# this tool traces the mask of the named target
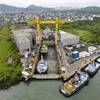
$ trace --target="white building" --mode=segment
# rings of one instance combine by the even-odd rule
[[[66,32],[59,30],[59,32],[60,40],[64,47],[65,46],[69,45],[78,44],[79,42],[79,37],[75,35],[74,35],[71,33]]]
[[[31,48],[33,47],[33,38],[35,38],[35,33],[36,35],[35,31],[29,28],[28,29],[24,29],[12,30],[13,36],[13,38],[21,55],[22,55],[26,52],[29,51],[27,52],[31,52]]]

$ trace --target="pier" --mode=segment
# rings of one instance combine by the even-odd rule
[[[68,79],[72,76],[74,75],[75,71],[81,70],[83,68],[92,61],[96,59],[99,55],[94,54],[88,57],[83,58],[77,61],[69,66],[67,66],[66,71],[66,72],[62,74],[63,79],[64,81]]]

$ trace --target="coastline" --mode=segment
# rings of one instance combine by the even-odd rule
[[[15,86],[19,84],[21,84],[19,83],[24,81],[21,77],[20,80],[18,80],[14,83],[7,85],[8,84],[4,85],[1,85],[0,83],[0,91],[3,90],[9,89],[10,87]]]

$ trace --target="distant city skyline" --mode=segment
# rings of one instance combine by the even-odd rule
[[[20,7],[26,7],[30,5],[33,5],[47,7],[79,7],[94,6],[100,6],[100,0],[55,0],[57,1],[53,0],[17,0],[19,1],[15,0],[0,0],[0,4],[4,4]]]

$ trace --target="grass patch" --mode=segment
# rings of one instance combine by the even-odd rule
[[[2,86],[14,84],[18,81],[20,80],[21,70],[20,58],[15,49],[14,45],[11,40],[11,35],[10,24],[8,24],[4,25],[4,26],[0,28],[0,86]],[[11,65],[8,65],[7,60],[9,56],[12,56],[14,61],[13,62]]]

